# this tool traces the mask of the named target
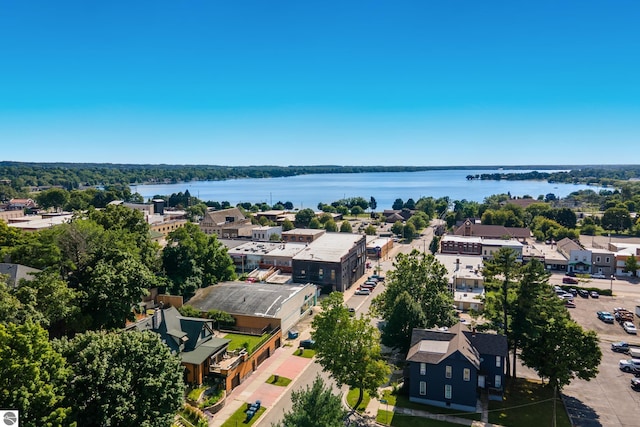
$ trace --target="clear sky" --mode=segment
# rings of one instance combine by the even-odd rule
[[[163,0],[54,1],[0,0],[0,160],[174,164],[263,165],[483,165],[640,163],[640,0],[518,1],[509,0],[323,1]]]

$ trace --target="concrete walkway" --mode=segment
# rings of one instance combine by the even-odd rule
[[[273,355],[263,362],[255,371],[228,395],[224,407],[209,420],[209,427],[219,427],[227,420],[241,407],[246,407],[247,403],[255,402],[257,400],[261,400],[261,405],[265,407],[267,412],[278,402],[295,381],[307,368],[311,364],[312,359],[292,355],[298,350],[299,340],[309,338],[309,331],[305,333],[301,333],[299,338],[295,340],[287,340],[287,344],[292,345],[278,348]],[[278,375],[291,379],[291,382],[286,388],[267,383],[271,375]]]

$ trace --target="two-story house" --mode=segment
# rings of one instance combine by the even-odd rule
[[[486,392],[491,400],[502,400],[504,381],[504,367],[507,354],[507,341],[505,336],[470,331],[461,322],[448,329],[414,329],[411,338],[411,346],[406,359],[408,365],[405,371],[405,382],[408,387],[410,401],[465,411],[475,411],[479,392]]]

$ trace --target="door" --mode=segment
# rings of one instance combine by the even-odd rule
[[[478,387],[484,389],[485,387],[485,376],[483,375],[479,375],[478,378]]]

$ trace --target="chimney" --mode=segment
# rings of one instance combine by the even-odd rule
[[[474,326],[472,329],[472,337],[475,338],[476,334],[476,329]]]

